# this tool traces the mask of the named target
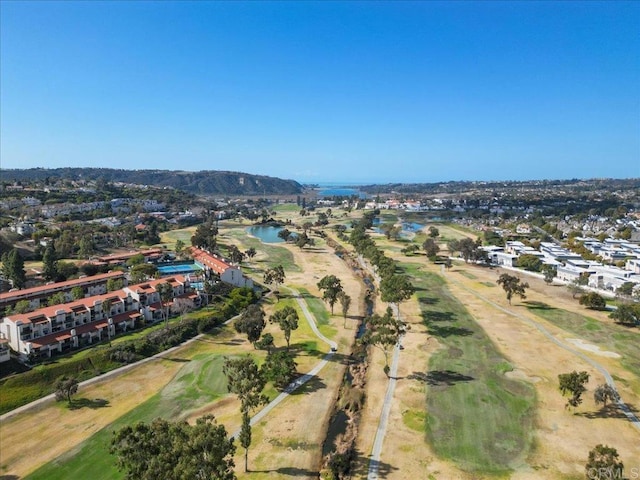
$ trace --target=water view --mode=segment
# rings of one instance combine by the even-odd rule
[[[258,238],[265,243],[283,243],[284,241],[282,238],[278,237],[278,233],[283,230],[283,227],[278,226],[264,225],[266,226],[259,225],[261,226],[254,226],[247,228],[247,232],[252,235]]]

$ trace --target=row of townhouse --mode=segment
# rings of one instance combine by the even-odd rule
[[[527,246],[518,241],[507,241],[505,247],[484,247],[492,263],[511,267],[516,266],[519,257],[526,254],[538,257],[544,265],[551,265],[556,267],[557,277],[560,281],[571,282],[579,280],[586,281],[587,285],[594,288],[615,292],[619,287],[628,282],[640,284],[640,263],[632,260],[628,264],[637,266],[637,270],[625,269],[606,265],[593,261],[586,261],[579,255],[551,242],[541,242],[539,251]]]
[[[126,285],[126,277],[124,273],[120,271],[112,271],[107,273],[90,276],[84,276],[77,279],[70,280],[63,282],[51,283],[35,287],[19,290],[13,290],[8,292],[0,293],[0,314],[4,314],[8,308],[13,308],[19,301],[28,301],[31,310],[40,308],[43,301],[55,294],[60,292],[64,294],[67,301],[72,301],[72,290],[77,287],[82,288],[84,296],[88,297],[107,293],[107,282],[112,279],[115,280],[120,280]]]
[[[29,313],[5,316],[0,323],[0,335],[14,351],[24,358],[33,355],[37,357],[50,357],[56,353],[63,353],[72,349],[79,348],[107,339],[147,323],[159,321],[163,318],[163,308],[158,287],[162,283],[171,284],[173,301],[177,298],[189,298],[197,308],[201,304],[198,294],[192,291],[187,278],[181,275],[177,275],[125,287],[123,289],[64,304],[39,309]],[[171,310],[176,302],[172,301],[169,310]]]

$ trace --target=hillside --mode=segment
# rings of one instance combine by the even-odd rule
[[[262,195],[297,194],[302,192],[303,188],[297,181],[237,172],[205,170],[196,172],[184,171],[156,170],[132,170],[97,168],[68,168],[47,169],[43,168],[2,170],[2,181],[46,180],[53,181],[57,179],[80,180],[101,180],[109,182],[117,182],[175,188],[197,194],[244,195]]]

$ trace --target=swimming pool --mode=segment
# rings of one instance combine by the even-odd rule
[[[181,274],[197,272],[201,272],[202,268],[198,265],[191,263],[186,264],[181,264],[163,265],[157,266],[158,270],[163,276],[166,275]]]

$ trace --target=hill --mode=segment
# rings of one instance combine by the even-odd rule
[[[216,194],[225,195],[285,195],[301,193],[303,189],[302,185],[293,180],[236,172],[207,170],[195,172],[187,171],[155,170],[133,170],[98,168],[66,168],[47,169],[42,168],[2,170],[2,181],[31,181],[35,180],[46,181],[54,181],[58,179],[102,181],[175,188],[197,194],[212,195]]]

